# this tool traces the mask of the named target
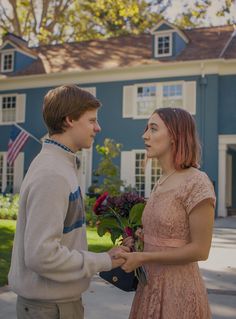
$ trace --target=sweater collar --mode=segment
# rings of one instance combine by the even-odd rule
[[[45,149],[57,151],[58,153],[64,156],[73,162],[73,163],[77,169],[80,167],[80,160],[77,154],[70,149],[70,148],[63,144],[51,139],[45,139],[43,144],[43,148]]]

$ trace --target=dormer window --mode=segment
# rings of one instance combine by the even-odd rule
[[[14,59],[14,52],[10,51],[6,51],[8,52],[2,52],[1,57],[1,72],[11,72],[13,71]]]
[[[160,57],[171,56],[172,54],[172,33],[163,33],[159,32],[156,36],[155,43],[155,57]]]

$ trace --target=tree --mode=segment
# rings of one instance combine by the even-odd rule
[[[145,31],[156,23],[160,17],[162,12],[166,9],[165,0],[152,1],[148,0],[52,0],[0,0],[0,33],[11,32],[23,38],[31,44],[52,44],[72,41],[76,41],[113,36],[117,36],[131,33],[136,34]],[[152,9],[155,3],[159,3],[154,12]]]
[[[236,23],[236,17],[234,4],[234,0],[198,0],[193,3],[186,2],[184,6],[184,13],[177,15],[177,16],[174,22],[180,27],[184,28],[188,28],[213,25],[213,19],[215,25],[217,20],[219,24],[232,24]]]
[[[98,153],[101,157],[98,167],[95,173],[96,176],[101,176],[103,179],[103,183],[97,187],[100,193],[107,191],[111,195],[116,195],[120,193],[120,189],[124,182],[120,178],[120,171],[118,166],[114,164],[113,160],[120,155],[122,145],[107,137],[104,141],[104,145],[96,145],[96,149]]]

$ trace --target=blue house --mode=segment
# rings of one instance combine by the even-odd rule
[[[7,189],[18,193],[23,178],[32,160],[41,149],[41,145],[30,138],[12,167],[6,164],[6,155],[11,125],[15,122],[39,139],[43,138],[47,132],[42,117],[42,107],[43,97],[49,89],[61,85],[74,83],[90,91],[100,99],[103,105],[99,113],[99,120],[103,131],[97,135],[95,144],[102,144],[106,136],[124,145],[118,162],[121,170],[121,178],[137,189],[140,194],[148,196],[160,172],[157,161],[150,161],[145,171],[143,164],[145,153],[143,141],[141,137],[148,118],[154,109],[163,106],[184,108],[193,114],[196,120],[203,151],[202,166],[214,183],[218,199],[217,216],[226,216],[236,209],[236,40],[234,26],[224,26],[181,30],[163,19],[148,33],[106,39],[56,45],[45,45],[38,47],[29,47],[24,40],[12,34],[7,34],[2,40],[0,51],[0,193]],[[82,188],[85,192],[92,181],[92,170],[97,167],[99,159],[98,154],[91,148],[80,153],[82,165],[79,171]]]

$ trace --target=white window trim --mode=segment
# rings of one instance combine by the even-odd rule
[[[138,115],[137,112],[137,101],[138,103],[137,91],[138,87],[141,87],[154,86],[157,88],[156,103],[156,107],[157,109],[161,107],[162,107],[163,101],[163,86],[166,85],[182,85],[182,91],[183,107],[181,108],[185,109],[185,104],[186,94],[185,83],[188,81],[181,80],[179,81],[174,81],[160,82],[142,83],[136,84],[133,86],[134,94],[134,103],[133,110],[134,110],[132,119],[147,119],[151,116],[149,115],[146,116],[142,115]]]
[[[145,198],[149,198],[147,197],[150,196],[151,190],[151,178],[152,174],[151,167],[151,163],[152,159],[150,159],[147,163],[145,167]],[[133,157],[134,163],[133,161],[134,171],[135,172],[136,166],[135,161],[137,152],[138,154],[142,153],[146,154],[146,150],[144,149],[135,149],[131,151],[133,153]],[[131,185],[135,187],[135,178],[136,174],[134,173],[134,185]]]
[[[15,121],[3,122],[2,121],[2,102],[4,97],[16,97],[16,110],[17,108],[17,95],[19,94],[4,94],[0,95],[0,124],[1,126],[6,125],[10,125],[16,123],[17,118]]]
[[[137,112],[137,107],[138,97],[137,93],[138,87],[144,87],[155,86],[157,90],[156,101],[158,106],[158,102],[160,98],[161,98],[158,89],[159,91],[159,87],[157,82],[153,82],[151,83],[143,83],[135,84],[133,88],[134,92],[134,96],[133,119],[145,119],[149,118],[150,115],[144,116],[146,115],[138,115]]]
[[[14,68],[14,50],[5,50],[1,52],[1,72],[5,73],[12,72],[13,72]],[[4,67],[4,59],[6,55],[10,55],[11,53],[12,57],[12,68],[10,69],[5,70]]]
[[[16,123],[24,123],[25,121],[26,100],[26,94],[24,93],[20,94],[14,93],[10,94],[0,94],[0,125],[10,125]],[[16,97],[16,110],[15,119],[14,121],[2,122],[2,99],[5,97]]]
[[[165,57],[172,56],[173,48],[173,32],[167,31],[159,31],[159,32],[155,34],[154,43],[154,56],[157,57]],[[169,53],[159,54],[158,53],[158,39],[167,36],[169,36]]]

